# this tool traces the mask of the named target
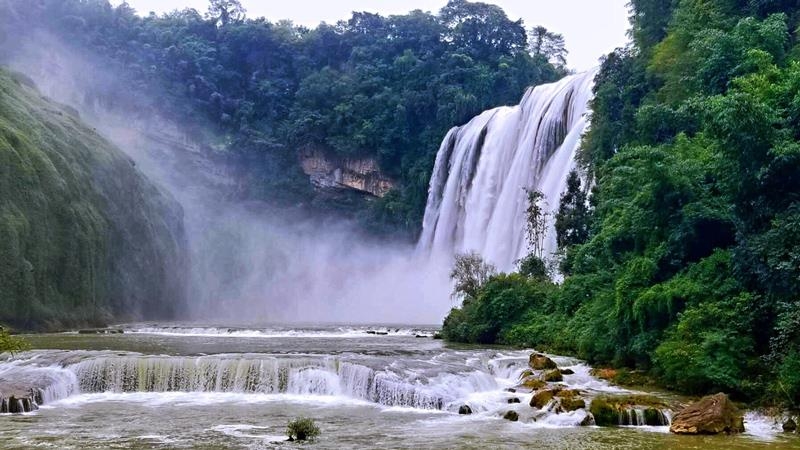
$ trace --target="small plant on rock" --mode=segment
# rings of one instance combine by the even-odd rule
[[[320,433],[320,429],[311,418],[299,417],[289,422],[287,426],[287,434],[290,441],[302,441],[309,440],[313,441]]]

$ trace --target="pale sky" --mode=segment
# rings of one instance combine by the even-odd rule
[[[598,58],[627,42],[626,32],[628,28],[626,0],[482,0],[483,2],[500,5],[512,21],[522,17],[527,28],[541,24],[551,31],[564,35],[569,52],[568,67],[578,70],[585,70],[597,65]],[[247,10],[248,18],[265,17],[273,22],[283,19],[290,19],[296,24],[313,27],[323,21],[332,24],[340,20],[349,18],[352,11],[367,11],[384,15],[403,14],[416,9],[437,13],[448,0],[280,0],[239,0]],[[146,15],[151,11],[161,13],[177,9],[194,8],[203,13],[207,10],[208,0],[126,0],[141,15]],[[112,4],[118,4],[122,0],[112,0]]]

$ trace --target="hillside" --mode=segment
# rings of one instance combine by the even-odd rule
[[[0,237],[0,321],[17,327],[38,329],[101,323],[111,319],[156,317],[169,318],[178,310],[184,300],[184,282],[186,259],[181,208],[139,173],[130,159],[82,122],[74,110],[43,98],[26,77],[0,69]]]
[[[107,0],[92,0],[79,2],[0,0],[0,26],[18,41],[15,45],[0,45],[0,61],[6,61],[38,80],[77,74],[71,82],[82,101],[107,107],[127,116],[161,116],[183,125],[192,137],[238,168],[239,188],[232,196],[239,200],[264,201],[284,207],[303,206],[307,211],[356,218],[370,230],[394,234],[401,230],[410,241],[417,234],[422,217],[433,158],[442,137],[448,129],[491,107],[516,103],[526,87],[556,80],[566,72],[563,65],[566,52],[562,36],[509,17],[498,5],[452,0],[437,13],[414,11],[394,17],[356,11],[348,19],[310,29],[287,21],[271,22],[265,18],[248,17],[239,1],[209,1],[208,11],[187,8],[162,15],[139,15],[126,2],[113,7]],[[350,172],[348,162],[358,161],[380,170],[371,173],[392,189],[346,189],[360,184],[337,181],[334,171]],[[301,170],[309,165],[307,154],[324,156],[322,181],[318,170]],[[66,53],[83,55],[86,64],[73,58],[60,64],[57,57]],[[345,187],[344,195],[332,195],[332,187]],[[24,67],[13,63],[34,60]]]

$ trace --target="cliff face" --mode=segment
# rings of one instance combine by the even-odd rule
[[[22,328],[50,328],[97,323],[113,319],[169,318],[184,305],[187,261],[182,209],[178,204],[143,177],[129,158],[82,122],[75,111],[45,99],[21,76],[0,70],[0,321]]]
[[[311,182],[317,189],[343,189],[356,191],[378,197],[382,197],[395,186],[395,182],[381,173],[376,161],[371,158],[349,158],[345,159],[335,158],[327,155],[321,150],[308,148],[300,152],[300,164],[305,174],[309,176]]]

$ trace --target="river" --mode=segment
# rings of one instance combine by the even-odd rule
[[[521,389],[511,393],[528,362],[529,350],[452,346],[431,338],[437,327],[377,326],[232,327],[153,323],[124,325],[124,334],[42,334],[25,336],[35,349],[0,363],[0,381],[23,380],[44,387],[43,405],[32,413],[0,415],[0,448],[98,448],[289,448],[300,445],[315,448],[407,448],[412,449],[545,448],[595,449],[618,448],[786,449],[800,447],[800,438],[779,433],[777,426],[764,417],[748,413],[745,434],[737,436],[691,437],[670,435],[666,426],[632,426],[609,428],[579,425],[586,413],[581,409],[570,413],[544,413],[528,405],[532,395]],[[575,359],[552,356],[559,366],[575,372],[564,377],[564,385],[580,390],[587,401],[598,394],[626,392],[590,375],[588,366]],[[299,416],[313,417],[323,433],[314,444],[285,443],[286,422]],[[518,423],[501,418],[509,409],[519,413]],[[458,415],[458,409],[467,404],[474,414]]]

